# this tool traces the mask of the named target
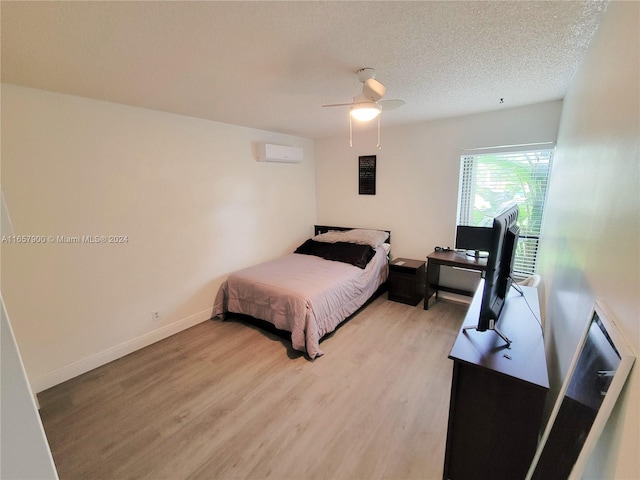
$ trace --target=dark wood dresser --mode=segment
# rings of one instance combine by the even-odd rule
[[[513,480],[524,479],[535,452],[541,427],[545,399],[549,386],[546,360],[542,330],[536,318],[540,318],[537,290],[530,287],[521,287],[525,296],[511,289],[497,326],[512,342],[510,347],[493,331],[460,330],[449,357],[454,361],[444,471],[443,479],[459,480],[470,479]],[[462,326],[473,326],[477,324],[484,283],[482,279]]]

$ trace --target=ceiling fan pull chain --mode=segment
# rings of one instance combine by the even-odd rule
[[[351,148],[352,146],[352,120],[350,115],[349,117],[349,144]]]
[[[379,115],[377,121],[378,119],[377,126],[377,137],[378,135],[377,148],[380,149],[381,149],[380,132],[380,121],[381,115]]]

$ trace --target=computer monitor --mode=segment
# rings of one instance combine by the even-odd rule
[[[462,225],[457,226],[455,248],[461,250],[467,250],[466,255],[478,258],[487,258],[492,246],[492,227],[485,227]]]

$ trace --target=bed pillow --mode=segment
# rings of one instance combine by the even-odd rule
[[[343,235],[344,231],[331,230],[324,233],[316,235],[311,239],[317,242],[330,243],[335,243],[342,240]]]
[[[294,253],[318,256],[327,260],[337,261],[350,264],[359,267],[363,270],[376,253],[372,246],[345,242],[336,242],[332,243],[315,241],[314,239],[309,239],[296,249]]]
[[[386,231],[363,229],[351,229],[353,230],[341,231],[330,231],[313,237],[313,240],[320,242],[334,243],[339,242],[346,242],[371,246],[372,248],[376,248],[388,239],[389,235]]]

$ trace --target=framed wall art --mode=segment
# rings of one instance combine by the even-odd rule
[[[359,156],[359,195],[376,195],[376,155],[370,155],[368,156]]]

